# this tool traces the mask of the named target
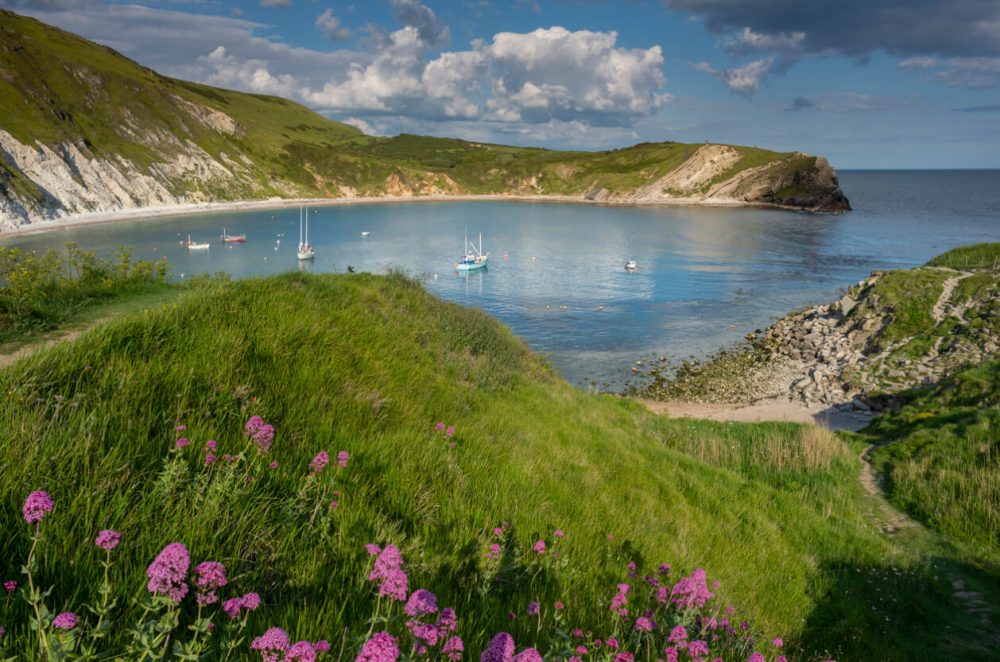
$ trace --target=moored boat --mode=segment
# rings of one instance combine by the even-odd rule
[[[637,265],[636,260],[630,258],[625,264],[625,269],[628,271],[634,271],[637,269]]]
[[[478,248],[469,242],[466,234],[465,245],[466,243],[465,254],[455,266],[458,271],[470,271],[485,268],[487,265],[489,254],[482,252],[482,236],[480,232]]]
[[[229,235],[224,227],[222,235],[221,234],[220,238],[223,243],[246,243],[246,234],[236,235]]]
[[[210,249],[210,243],[201,243],[193,241],[189,234],[187,240],[182,244],[190,250],[206,250]]]
[[[297,256],[300,261],[315,259],[315,249],[309,244],[308,237],[308,210],[303,211],[300,206],[300,242],[298,247]]]

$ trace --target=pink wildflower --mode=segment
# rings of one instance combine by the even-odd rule
[[[629,578],[635,578],[637,575],[637,565],[634,561],[630,561],[627,566]]]
[[[557,610],[561,610],[564,609],[564,603],[561,601],[557,600],[554,604],[554,608]]]
[[[452,437],[455,433],[455,429],[453,426],[449,426],[445,431],[445,436],[450,437]]]
[[[6,592],[12,592],[16,589],[18,584],[16,580],[8,580],[3,583],[3,587]]]
[[[236,458],[232,455],[228,453],[226,453],[223,458],[225,462],[230,464],[234,462]]]
[[[442,633],[447,634],[453,632],[457,627],[457,616],[454,609],[449,607],[442,610],[436,626]]]
[[[211,465],[215,462],[216,458],[214,454],[208,453],[204,459],[205,464],[207,465]]]
[[[704,641],[700,640],[694,640],[688,644],[688,653],[691,657],[696,659],[701,657],[708,656],[710,651],[708,644]]]
[[[240,616],[242,609],[242,598],[232,598],[223,602],[222,608],[225,613],[230,619],[234,619]]]
[[[119,545],[121,538],[121,533],[113,530],[101,530],[95,540],[95,545],[104,550],[109,552]]]
[[[366,544],[365,549],[369,556],[377,556],[381,553],[381,549],[378,545],[372,544]]]
[[[175,448],[180,449],[187,447],[190,443],[189,439],[182,437],[175,440]]]
[[[579,628],[577,628],[571,631],[573,632],[571,633],[573,637],[578,639],[582,639],[584,635],[583,631]]]
[[[623,652],[615,655],[614,662],[634,662],[634,654],[630,652]]]
[[[667,563],[661,563],[658,568],[658,572],[661,574],[668,574],[671,570],[671,566]]]
[[[275,434],[273,426],[266,424],[260,416],[253,416],[246,422],[246,432],[261,453],[266,453],[272,445]]]
[[[449,659],[456,662],[461,660],[464,649],[464,644],[461,638],[457,636],[453,636],[446,641],[442,649],[442,653]]]
[[[394,662],[399,658],[400,652],[398,647],[396,638],[387,632],[378,632],[371,637],[364,645],[355,662]]]
[[[687,639],[688,635],[686,629],[683,625],[678,625],[672,629],[667,642],[678,644],[676,645],[683,647]]]
[[[514,641],[510,634],[504,632],[500,632],[494,637],[486,651],[481,654],[480,662],[511,662],[514,658],[515,646]]]
[[[705,570],[698,568],[688,577],[683,578],[672,587],[671,598],[675,605],[684,609],[695,607],[700,609],[713,595],[708,589],[706,582],[706,575]]]
[[[541,555],[546,551],[546,543],[540,539],[533,545],[532,549],[535,553]]]
[[[587,654],[588,653],[588,649],[584,646],[581,645],[576,648],[575,651],[578,655],[583,656]]]
[[[310,465],[310,472],[315,475],[321,472],[329,462],[329,454],[325,451],[320,451],[313,459]]]
[[[543,658],[536,648],[528,648],[515,656],[514,662],[543,662]]]
[[[569,656],[571,657],[567,658],[567,662],[582,662],[582,659],[578,656]]]
[[[440,432],[444,431],[446,426],[444,422],[439,422],[435,424],[434,429],[439,432]]]
[[[200,563],[195,569],[196,576],[195,583],[198,589],[197,603],[200,606],[216,603],[218,599],[217,594],[214,592],[227,584],[227,580],[224,566],[220,563],[212,561]]]
[[[564,532],[560,529],[556,529],[553,534],[555,538],[561,538],[565,536]]]
[[[337,458],[338,466],[341,468],[347,468],[350,456],[346,450],[341,450],[343,451],[338,452]]]
[[[650,619],[644,616],[641,616],[636,619],[635,623],[634,628],[637,632],[652,632],[655,627],[654,622]]]
[[[316,651],[313,645],[307,641],[299,641],[287,648],[285,652],[284,661],[289,662],[295,661],[298,662],[315,662],[316,658]]]
[[[77,616],[71,612],[64,612],[56,615],[52,622],[52,626],[57,629],[64,630],[71,630],[76,628],[78,623]]]
[[[408,593],[408,583],[406,574],[402,570],[403,559],[398,548],[393,545],[388,545],[379,552],[368,580],[379,583],[379,596],[387,596],[398,601],[405,601]],[[368,547],[369,555],[373,551]],[[379,548],[373,545],[376,550]]]
[[[257,651],[261,654],[263,662],[277,662],[280,658],[279,654],[283,654],[289,647],[290,641],[288,634],[282,628],[274,627],[268,630],[262,635],[254,639],[251,644],[251,649]]]
[[[186,425],[182,424],[175,426],[175,431],[179,432],[183,432],[187,429]]]
[[[29,524],[40,522],[46,515],[52,511],[54,507],[54,503],[50,496],[44,491],[37,491],[29,494],[23,506],[22,512],[25,522]]]
[[[317,653],[326,653],[330,651],[331,647],[330,643],[326,640],[319,640],[312,645]]]
[[[215,451],[217,448],[217,442],[214,440],[208,440],[206,443],[206,447],[208,450]]]
[[[762,654],[758,652],[754,652],[748,657],[747,662],[766,662],[766,658]]]
[[[411,635],[416,641],[421,642],[418,646],[435,646],[442,637],[443,639],[443,634],[434,624],[428,624],[415,620],[406,621],[406,625],[409,630]]]
[[[339,507],[339,502],[335,500],[329,503],[329,509],[332,510],[337,510]]]
[[[505,531],[503,527],[494,527],[493,532],[494,536],[498,537],[502,537]]]
[[[774,662],[787,662],[787,657],[783,655],[780,655],[775,658]]]
[[[147,588],[150,593],[168,596],[175,604],[181,601],[188,591],[188,587],[185,581],[190,563],[189,550],[180,542],[167,545],[147,568],[148,583]]]
[[[243,608],[249,611],[255,611],[260,605],[261,601],[259,595],[255,591],[244,595],[241,599]]]
[[[538,602],[530,602],[527,607],[526,613],[530,616],[536,616],[540,614],[540,606]]]
[[[772,645],[777,648],[782,648],[784,641],[780,638],[777,637],[772,640]]]
[[[619,643],[617,639],[613,637],[609,637],[606,641],[606,646],[613,650],[617,650],[619,647]]]
[[[270,470],[275,470],[279,468],[279,463],[276,461],[272,461],[269,465]]]
[[[407,616],[413,617],[436,613],[438,610],[436,596],[431,592],[425,589],[418,589],[412,593],[405,605],[404,612]]]
[[[679,662],[679,653],[677,647],[669,647],[664,651],[665,657],[665,662]]]

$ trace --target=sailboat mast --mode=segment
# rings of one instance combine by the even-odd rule
[[[480,231],[479,236],[479,255],[482,256],[482,235]]]

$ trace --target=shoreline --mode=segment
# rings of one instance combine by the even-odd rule
[[[25,224],[11,230],[0,230],[0,240],[85,226],[118,223],[155,218],[181,217],[202,214],[217,214],[233,212],[291,208],[301,205],[319,207],[364,204],[405,204],[419,202],[511,202],[590,205],[612,207],[694,207],[774,209],[812,214],[837,213],[817,211],[767,203],[730,200],[697,201],[688,199],[647,201],[598,201],[575,196],[484,194],[476,195],[392,196],[337,198],[271,198],[263,200],[247,200],[223,202],[193,203],[154,207],[142,207],[103,212],[89,212]]]

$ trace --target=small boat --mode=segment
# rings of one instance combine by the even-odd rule
[[[482,236],[480,232],[479,241],[479,248],[469,242],[466,235],[465,243],[466,245],[464,257],[456,264],[456,269],[460,271],[470,271],[485,268],[487,265],[489,254],[482,252]]]
[[[206,250],[210,249],[210,243],[200,243],[193,241],[189,234],[187,240],[182,244],[190,250]]]
[[[309,244],[308,237],[308,210],[303,211],[303,207],[300,207],[300,240],[297,253],[298,260],[302,261],[307,260],[315,259],[315,249]]]
[[[224,227],[222,235],[221,234],[220,238],[223,243],[246,243],[246,234],[236,235],[228,235]]]
[[[371,235],[370,231],[362,231],[361,234],[362,237],[367,237]]]
[[[637,265],[636,260],[630,258],[625,264],[625,269],[628,271],[634,271],[637,269]]]

